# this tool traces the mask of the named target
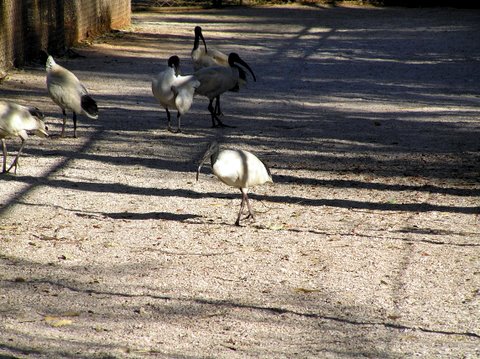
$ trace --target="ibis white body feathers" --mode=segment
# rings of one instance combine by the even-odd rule
[[[218,117],[218,113],[213,106],[213,100],[217,98],[216,107],[219,108],[219,96],[228,91],[238,90],[240,79],[246,79],[246,72],[242,67],[246,68],[251,74],[255,82],[256,80],[255,75],[247,63],[240,58],[238,54],[234,53],[230,53],[228,59],[229,66],[215,66],[202,68],[194,73],[194,76],[200,81],[200,85],[196,90],[196,94],[207,97],[210,100],[208,108],[212,119],[212,127],[220,127],[225,126]]]
[[[74,133],[74,137],[77,137],[76,133],[77,121],[76,114],[82,114],[93,119],[98,119],[98,108],[96,103],[90,95],[85,87],[73,73],[60,65],[56,64],[52,56],[48,56],[46,64],[47,80],[47,89],[50,96],[55,103],[62,109],[63,116],[63,123],[61,136],[64,137],[65,126],[67,118],[66,110],[73,111]]]
[[[250,152],[243,150],[239,150],[225,149],[221,150],[217,142],[212,142],[209,146],[202,159],[197,170],[197,182],[199,174],[204,162],[210,157],[212,169],[212,171],[217,178],[224,183],[232,187],[240,189],[242,196],[242,200],[239,213],[235,224],[239,226],[242,213],[246,202],[249,213],[248,217],[255,219],[254,213],[250,205],[248,195],[248,188],[266,183],[273,183],[272,177],[269,169],[260,159]]]
[[[167,68],[163,71],[157,74],[152,80],[152,92],[154,96],[165,110],[167,114],[168,130],[171,130],[170,123],[170,114],[169,109],[177,109],[177,117],[178,123],[177,128],[177,132],[181,132],[181,122],[180,118],[191,108],[193,102],[193,98],[196,88],[201,84],[193,75],[183,76],[179,74],[179,60],[177,56],[173,56],[169,58]]]
[[[195,36],[193,48],[191,52],[191,57],[193,62],[194,70],[196,71],[202,68],[207,67],[216,66],[218,65],[228,67],[228,56],[222,52],[214,48],[210,47],[208,49],[200,26],[196,26],[194,29]],[[204,45],[203,47],[199,46],[200,44],[200,38]]]
[[[13,103],[2,101],[0,101],[0,138],[2,142],[3,160],[2,172],[9,172],[13,166],[15,168],[14,173],[16,173],[20,154],[28,137],[28,132],[31,131],[37,135],[43,137],[48,136],[47,130],[43,120],[43,113],[36,108],[32,107],[27,107]],[[6,138],[19,137],[22,142],[21,146],[11,166],[7,170],[6,165],[7,154],[6,143]]]
[[[200,69],[205,67],[218,66],[223,66],[228,67],[228,56],[222,52],[218,50],[213,48],[209,48],[207,53],[204,48],[199,47],[197,50],[193,50],[191,55],[193,63],[194,69],[196,71]]]

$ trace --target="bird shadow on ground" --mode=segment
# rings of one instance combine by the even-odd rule
[[[460,207],[445,205],[426,203],[395,203],[366,201],[343,199],[338,199],[310,198],[295,196],[261,195],[251,194],[251,198],[267,202],[290,204],[299,204],[317,207],[323,206],[356,209],[365,209],[386,211],[417,212],[426,212],[433,211],[457,213],[470,214],[476,214],[480,213],[480,207],[476,206],[470,207]],[[45,178],[17,175],[19,176],[7,176],[3,178],[7,181],[19,181],[27,183],[31,185],[42,185],[93,192],[106,193],[124,193],[150,196],[169,197],[201,198],[206,196],[219,199],[225,199],[225,194],[214,192],[199,192],[189,189],[177,189],[150,187],[139,187],[118,183],[102,183],[82,181],[70,181],[65,179]]]
[[[163,220],[176,221],[183,222],[187,220],[201,217],[200,215],[190,214],[186,214],[166,212],[144,212],[140,213],[130,212],[109,212],[111,213],[103,212],[99,212],[102,216],[114,219],[137,220],[151,220],[149,219],[158,220]],[[82,214],[77,214],[80,216]]]

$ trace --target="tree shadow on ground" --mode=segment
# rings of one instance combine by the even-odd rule
[[[192,136],[157,136],[148,131],[163,128],[158,119],[164,115],[149,95],[148,78],[165,61],[154,56],[135,57],[135,51],[147,52],[163,40],[165,49],[172,42],[188,56],[187,36],[146,35],[144,43],[135,34],[125,34],[124,41],[136,40],[137,48],[123,53],[95,54],[91,56],[108,56],[102,66],[92,69],[88,59],[68,62],[70,67],[92,81],[113,81],[118,78],[134,82],[137,87],[128,94],[101,94],[97,97],[105,108],[101,126],[84,143],[69,147],[60,141],[54,149],[27,145],[26,154],[60,157],[60,161],[39,178],[23,174],[0,177],[3,184],[18,182],[25,186],[2,200],[1,217],[35,189],[48,186],[88,192],[197,199],[205,197],[225,198],[225,194],[212,191],[135,186],[127,183],[98,183],[89,179],[59,178],[58,173],[77,159],[127,167],[134,164],[174,175],[194,174],[196,158],[210,138],[221,136],[231,145],[252,148],[265,155],[283,173],[277,178],[280,186],[295,184],[398,192],[413,191],[464,197],[478,197],[478,136],[477,113],[479,37],[477,13],[459,13],[463,19],[435,20],[436,9],[398,16],[398,10],[390,9],[372,14],[372,10],[321,10],[278,9],[264,16],[255,9],[221,11],[227,18],[215,20],[219,13],[192,12],[169,18],[163,15],[151,15],[148,21],[195,24],[249,27],[241,46],[250,51],[261,80],[239,98],[226,95],[229,115],[240,129],[219,134],[198,124],[191,125],[195,132]],[[285,325],[315,336],[302,347],[298,342],[287,342],[295,348],[319,357],[323,353],[348,356],[399,357],[390,346],[404,332],[419,334],[426,343],[436,334],[454,348],[467,341],[478,348],[478,333],[454,331],[447,326],[421,326],[415,322],[397,324],[396,319],[385,320],[369,314],[370,306],[355,305],[355,297],[319,290],[310,296],[275,290],[246,302],[236,299],[241,280],[233,280],[232,300],[194,293],[182,296],[183,287],[156,288],[132,282],[132,278],[140,280],[150,273],[160,276],[170,267],[154,262],[141,269],[138,264],[148,253],[137,254],[129,264],[86,266],[46,264],[0,255],[0,265],[19,275],[1,280],[2,291],[16,291],[18,300],[12,310],[3,308],[1,313],[20,325],[21,329],[7,328],[0,349],[22,354],[73,357],[86,348],[108,352],[119,347],[111,342],[112,332],[102,331],[102,325],[112,328],[119,319],[140,336],[145,329],[135,329],[140,306],[148,309],[143,324],[157,326],[161,323],[195,319],[197,323],[224,315],[233,323],[270,323],[280,334]],[[326,206],[340,208],[419,213],[431,211],[459,214],[479,214],[479,207],[436,203],[386,203],[369,200],[316,198],[306,194],[251,196],[258,200],[315,207]],[[25,299],[37,313],[66,313],[59,300],[66,297],[82,314],[81,325],[69,327],[74,338],[85,338],[97,322],[100,327],[93,339],[52,342],[50,333],[41,324],[37,335],[46,348],[32,348],[29,323],[18,323],[17,309]],[[135,221],[162,219],[184,223],[199,219],[195,213],[143,212],[98,212],[92,214]],[[391,290],[395,305],[402,301],[402,289],[410,266],[411,248],[401,252]],[[357,177],[358,173],[372,173],[376,178],[402,178],[406,175],[429,180],[427,185],[378,183]],[[42,95],[41,91],[23,92],[26,86],[4,92],[8,97],[32,100]],[[227,46],[239,30],[227,28],[213,43]],[[198,101],[190,111],[209,123],[204,104]],[[279,343],[289,339],[271,330],[265,334],[264,340]],[[397,234],[423,234],[429,229],[404,226]],[[394,107],[395,111],[370,110],[368,104],[384,102]],[[323,171],[354,176],[344,180],[318,177]],[[145,144],[152,145],[160,139],[166,144],[150,154],[140,148]],[[271,354],[254,347],[242,353],[258,357]],[[299,28],[291,33],[278,34],[281,25],[294,24]],[[204,279],[199,277],[182,278],[183,266],[177,266],[176,281]],[[468,52],[453,41],[458,37],[469,39]],[[229,285],[229,281],[210,277],[212,287]],[[165,353],[168,357],[189,357],[184,352]],[[105,283],[92,283],[92,275],[104,277]],[[348,11],[357,14],[343,23],[342,17]],[[261,24],[275,23],[275,29],[262,30]],[[372,16],[374,21],[367,29],[365,20]],[[327,342],[332,333],[336,334],[336,342]],[[431,35],[446,32],[438,41]],[[91,212],[77,211],[79,216],[89,216]],[[65,275],[58,273],[59,266],[68,271]],[[306,171],[307,175],[297,175],[293,171]],[[105,141],[104,152],[96,150]],[[343,108],[334,107],[339,98]],[[285,79],[295,79],[285,85]],[[113,283],[119,277],[123,283]]]
[[[246,355],[267,355],[278,354],[274,346],[266,344],[286,340],[287,346],[303,352],[307,345],[310,353],[318,352],[354,356],[397,357],[390,350],[388,344],[392,339],[406,331],[416,332],[419,336],[437,335],[448,341],[450,336],[459,342],[479,340],[479,336],[472,332],[456,332],[445,326],[431,327],[379,317],[371,310],[349,302],[347,296],[320,290],[311,294],[275,292],[256,294],[248,301],[242,301],[197,295],[185,296],[174,294],[175,288],[159,288],[140,285],[121,278],[148,272],[161,276],[164,270],[153,262],[124,264],[116,264],[110,267],[98,266],[62,268],[62,274],[54,274],[51,269],[58,264],[42,265],[31,261],[0,255],[0,267],[14,265],[23,268],[21,277],[3,279],[0,283],[1,291],[15,291],[20,301],[13,307],[3,308],[2,315],[9,320],[18,320],[17,306],[28,301],[32,317],[28,322],[19,322],[16,330],[5,328],[0,348],[14,354],[52,356],[77,357],[78,350],[82,350],[82,357],[89,358],[105,351],[116,352],[122,344],[121,338],[112,340],[110,331],[115,330],[118,316],[122,316],[122,326],[134,325],[133,333],[139,333],[160,323],[176,326],[196,322],[200,330],[209,323],[217,327],[217,318],[239,326],[239,331],[233,330],[218,334],[225,339],[239,335],[242,327],[257,323],[265,326],[268,322],[268,329],[259,333],[266,343],[261,346],[252,342],[250,346],[241,346],[237,349]],[[74,325],[66,326],[64,330],[80,339],[73,341],[61,339],[54,344],[49,338],[48,332],[52,330],[43,324],[45,316],[71,318]],[[303,333],[309,341],[303,344],[282,334],[286,326]],[[28,328],[35,328],[35,346],[30,344]],[[121,283],[103,283],[103,278],[119,277]],[[92,328],[104,328],[95,336],[87,335]],[[185,353],[169,353],[169,357],[192,357]],[[332,331],[337,333],[335,342],[328,341],[328,333]],[[98,281],[85,282],[95,272]],[[205,279],[216,283],[220,280],[213,275]],[[248,336],[243,339],[248,342],[254,340]],[[131,352],[144,349],[132,347]],[[185,328],[186,333],[191,333],[193,329]],[[270,304],[262,304],[266,299]],[[150,348],[155,353],[155,345]]]

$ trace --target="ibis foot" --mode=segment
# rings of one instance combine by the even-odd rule
[[[233,126],[225,124],[218,119],[217,120],[217,124],[211,127],[216,128],[236,128],[236,126]]]

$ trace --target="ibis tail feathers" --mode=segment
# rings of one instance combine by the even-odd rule
[[[269,167],[269,166],[266,165],[263,161],[259,159],[260,161],[264,166],[269,177],[269,181],[265,181],[268,182],[274,183],[273,182],[271,171]]]
[[[81,98],[81,107],[85,113],[89,118],[96,119],[98,118],[98,107],[96,102],[91,96],[87,95],[83,95]]]

